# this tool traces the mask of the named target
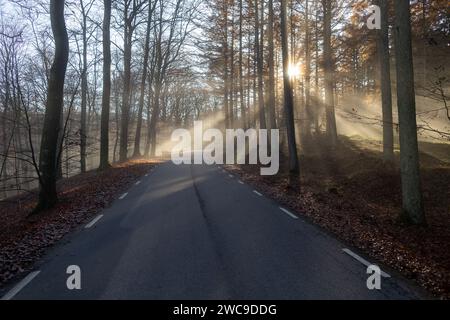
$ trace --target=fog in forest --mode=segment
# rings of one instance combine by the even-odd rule
[[[278,1],[215,1],[211,0],[135,1],[113,1],[111,27],[111,93],[109,137],[109,156],[112,162],[120,161],[125,148],[129,158],[136,154],[134,149],[139,134],[139,156],[162,156],[170,152],[172,131],[177,128],[191,128],[194,120],[206,119],[217,128],[261,128],[260,94],[268,128],[273,123],[283,131],[283,79],[279,6]],[[48,81],[54,50],[54,40],[51,32],[48,1],[35,0],[3,1],[0,7],[0,76],[1,122],[1,198],[24,192],[32,192],[37,186],[37,170]],[[70,51],[64,88],[64,106],[61,126],[59,172],[61,179],[99,167],[102,88],[102,38],[103,4],[99,1],[66,1],[65,12]],[[337,133],[350,138],[358,144],[382,152],[383,129],[377,32],[368,28],[365,23],[370,16],[369,2],[361,1],[332,2],[331,60],[333,67],[334,109]],[[446,1],[416,2],[411,7],[418,135],[421,151],[434,153],[430,144],[448,144],[450,140],[448,57],[450,49]],[[294,102],[294,117],[299,150],[306,134],[324,134],[327,130],[325,103],[324,34],[324,10],[322,1],[288,1],[288,39]],[[392,110],[395,150],[399,150],[394,44],[391,38],[390,71],[392,86]],[[445,151],[434,155],[445,161]],[[259,8],[258,20],[255,26],[255,8]],[[391,21],[393,8],[389,8]]]

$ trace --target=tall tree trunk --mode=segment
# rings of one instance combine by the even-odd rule
[[[276,122],[275,105],[276,105],[275,98],[275,75],[274,52],[274,15],[273,0],[269,0],[268,7],[269,5],[268,26],[268,65],[269,69],[268,88],[268,107],[269,125],[271,129],[275,129],[277,126]]]
[[[134,150],[133,157],[141,157],[140,146],[141,142],[142,120],[145,96],[145,91],[148,68],[149,55],[150,47],[150,35],[152,20],[153,11],[155,7],[157,2],[155,1],[148,5],[148,10],[146,36],[144,48],[144,52],[143,67],[141,83],[139,105],[137,119],[137,126],[135,136]]]
[[[122,99],[122,106],[121,125],[120,136],[119,157],[119,161],[123,162],[127,160],[128,156],[128,132],[130,116],[131,83],[131,65],[132,43],[132,27],[131,23],[128,18],[128,8],[129,7],[125,6],[125,16],[124,39],[124,85]]]
[[[80,1],[81,10],[82,14],[82,63],[81,86],[81,112],[80,135],[80,169],[83,174],[86,170],[86,154],[87,138],[86,134],[87,132],[86,128],[87,116],[87,92],[88,88],[87,71],[88,66],[87,65],[87,14],[86,14],[83,1]]]
[[[234,113],[235,99],[235,51],[234,47],[235,39],[235,31],[234,10],[233,12],[234,6],[234,0],[232,0],[231,6],[232,10],[231,19],[231,35],[230,58],[230,81],[229,79],[230,87],[230,103],[229,114],[230,124],[231,128],[234,128],[234,117],[235,111]]]
[[[403,217],[412,223],[417,224],[421,224],[425,223],[425,218],[421,190],[420,169],[418,148],[417,131],[415,98],[414,77],[411,37],[410,3],[409,0],[395,0],[395,28],[394,33],[397,76],[397,100],[399,120],[400,150],[402,187],[403,211]]]
[[[157,75],[156,79],[154,100],[153,109],[150,125],[150,139],[151,143],[150,154],[152,157],[156,156],[156,147],[157,143],[156,138],[156,134],[157,126],[159,119],[161,99],[161,94],[162,86],[161,82],[160,77],[161,76]]]
[[[225,124],[225,128],[230,128],[229,109],[229,80],[228,63],[229,59],[228,38],[228,0],[224,0],[224,38],[222,47],[222,51],[224,62],[224,110]]]
[[[299,174],[299,164],[297,150],[294,117],[294,102],[292,84],[289,74],[289,70],[290,58],[288,44],[287,15],[286,10],[286,0],[281,0],[281,40],[282,52],[283,68],[284,90],[284,99],[285,121],[287,131],[289,155],[289,171],[291,176]]]
[[[310,40],[311,36],[310,35],[310,30],[309,7],[309,0],[306,0],[305,5],[305,14],[306,18],[305,19],[305,108],[307,115],[305,132],[308,137],[311,133],[311,125],[313,121],[314,116],[313,115],[311,103],[311,59]]]
[[[337,132],[334,102],[334,66],[332,54],[331,41],[332,0],[322,0],[324,12],[324,60],[325,82],[325,97],[326,119],[326,131],[329,141],[332,146],[336,145],[337,139]]]
[[[256,52],[257,66],[258,88],[258,111],[259,115],[260,129],[266,129],[266,123],[264,103],[264,95],[263,72],[264,66],[263,63],[263,49],[261,45],[260,36],[263,37],[263,34],[260,34],[261,26],[260,28],[259,14],[260,16],[259,9],[259,4],[258,0],[255,0],[255,42]]]
[[[64,11],[65,1],[61,0],[50,0],[50,13],[51,25],[55,43],[55,54],[53,63],[50,72],[48,87],[46,108],[45,112],[40,151],[40,162],[39,166],[40,172],[40,179],[39,202],[36,211],[53,207],[57,201],[56,181],[57,169],[57,158],[58,138],[60,130],[60,123],[61,111],[63,107],[63,99],[65,75],[68,61],[69,49],[68,37],[64,17]]]
[[[240,106],[242,118],[242,124],[245,129],[247,127],[246,122],[246,109],[244,93],[243,72],[243,0],[239,0],[239,86]]]
[[[318,5],[318,0],[314,0],[315,8],[316,12],[315,17],[315,96],[314,121],[315,133],[318,134],[320,133],[319,117],[320,111],[322,107],[322,98],[320,93],[319,84],[319,31],[318,24],[319,20]]]
[[[103,81],[102,104],[101,122],[100,155],[100,164],[99,168],[103,170],[109,167],[109,128],[110,106],[111,84],[111,59],[110,36],[111,6],[111,0],[104,0],[104,8],[103,31]]]
[[[389,42],[389,20],[388,16],[389,12],[388,7],[388,0],[378,0],[377,2],[381,10],[381,28],[378,32],[377,43],[378,54],[380,69],[381,99],[382,103],[383,133],[383,156],[386,161],[393,161],[394,155],[393,121],[392,110],[392,97],[391,88],[390,65]]]

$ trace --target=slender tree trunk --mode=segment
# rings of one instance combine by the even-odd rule
[[[269,124],[271,129],[277,128],[275,109],[276,102],[275,101],[275,75],[274,52],[274,15],[273,0],[269,0],[268,7],[269,5],[268,26],[268,65],[269,69],[268,88],[268,108]]]
[[[264,103],[264,93],[263,72],[264,67],[263,62],[263,49],[261,45],[260,36],[263,37],[263,34],[260,34],[261,26],[260,28],[259,13],[259,4],[258,0],[255,0],[255,42],[256,52],[257,66],[258,88],[258,111],[259,115],[260,129],[266,129],[266,123]]]
[[[68,37],[64,17],[64,11],[65,1],[61,0],[50,0],[50,13],[51,25],[55,43],[55,54],[53,63],[50,72],[50,76],[48,86],[47,100],[42,135],[40,151],[40,179],[39,202],[36,210],[48,209],[54,206],[57,201],[56,181],[57,169],[57,159],[58,137],[61,129],[60,126],[61,109],[63,108],[63,99],[65,75],[68,61],[69,49]]]
[[[306,0],[305,5],[305,17],[306,15],[305,24],[305,108],[307,115],[305,132],[308,137],[311,133],[311,125],[313,121],[314,116],[313,115],[311,103],[311,64],[310,35],[310,30],[309,7],[309,0]]]
[[[315,133],[318,134],[320,133],[319,117],[320,111],[322,107],[322,98],[320,93],[319,84],[319,30],[318,26],[319,16],[318,9],[318,0],[314,0],[315,2],[315,8],[316,12],[315,19],[315,100],[314,117],[314,121]]]
[[[86,134],[87,132],[86,128],[87,116],[87,92],[88,88],[87,71],[87,19],[86,13],[84,7],[83,1],[80,1],[83,19],[82,26],[82,63],[81,86],[81,112],[80,135],[80,169],[83,174],[86,170],[86,154],[87,138]]]
[[[297,150],[294,117],[294,102],[292,85],[288,70],[289,69],[290,59],[288,44],[288,40],[286,0],[281,0],[281,40],[282,52],[283,68],[284,90],[284,100],[285,120],[287,131],[289,155],[289,171],[291,176],[299,174],[299,164]]]
[[[403,217],[414,224],[425,224],[425,219],[421,188],[420,169],[418,146],[415,98],[414,77],[411,35],[410,4],[409,0],[395,0],[395,26],[394,33],[397,76],[397,100],[399,119],[400,151],[401,165],[402,190],[403,208]]]
[[[103,81],[102,104],[101,122],[100,155],[100,169],[103,170],[109,167],[109,129],[110,107],[111,83],[111,59],[110,36],[111,6],[111,0],[104,0],[104,8],[103,31]]]
[[[239,0],[239,86],[240,106],[242,118],[242,124],[245,129],[246,127],[246,109],[244,93],[243,72],[243,0]]]
[[[337,132],[334,102],[334,66],[332,54],[331,41],[332,0],[322,0],[324,12],[324,59],[325,81],[325,97],[326,119],[326,130],[329,141],[333,147],[337,142]]]
[[[120,132],[119,160],[122,162],[127,160],[128,156],[128,141],[130,113],[131,85],[131,65],[132,43],[132,27],[130,22],[129,24],[128,13],[128,9],[126,5],[124,16],[125,14],[124,43],[124,85],[122,99],[121,131]]]
[[[159,82],[161,82],[160,77],[161,76],[157,75],[157,80],[155,86],[155,94],[154,98],[153,111],[150,124],[150,139],[151,143],[150,154],[152,157],[156,156],[156,144],[157,146],[156,135],[157,125],[159,120],[161,97],[162,84]]]
[[[144,48],[143,71],[142,75],[140,93],[139,105],[137,119],[137,126],[135,136],[134,150],[133,157],[141,157],[140,147],[141,141],[142,121],[142,117],[144,105],[145,91],[148,68],[149,55],[150,47],[150,35],[152,20],[152,16],[154,7],[156,4],[156,0],[155,2],[148,5],[148,10],[146,36]]]
[[[234,5],[234,1],[232,1],[231,8],[232,8],[231,23],[231,35],[230,58],[230,78],[229,82],[230,86],[230,99],[229,116],[230,124],[231,128],[234,128],[234,117],[235,96],[235,52],[234,48],[235,38],[235,31],[234,10],[233,12]]]
[[[388,16],[389,12],[388,7],[388,0],[378,0],[377,2],[381,10],[381,30],[378,31],[377,44],[378,54],[380,69],[381,96],[382,106],[383,130],[383,156],[386,161],[393,161],[394,157],[393,119],[392,112],[392,97],[391,88],[390,65],[389,42],[389,21]]]
[[[224,110],[225,124],[225,128],[230,128],[229,109],[229,78],[228,63],[229,59],[228,38],[228,7],[227,0],[224,0],[224,39],[223,46],[222,51],[223,49],[224,69]]]

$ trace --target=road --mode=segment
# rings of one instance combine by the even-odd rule
[[[160,165],[134,186],[99,217],[67,238],[63,243],[52,250],[36,267],[36,273],[10,291],[9,298],[20,299],[413,299],[419,297],[416,290],[399,277],[383,267],[392,277],[381,277],[381,290],[368,290],[366,283],[367,279],[366,266],[342,250],[347,247],[320,229],[282,209],[276,202],[263,196],[218,166],[194,165],[176,166],[169,162]],[[66,285],[67,269],[71,265],[78,265],[81,271],[81,290],[69,290]]]

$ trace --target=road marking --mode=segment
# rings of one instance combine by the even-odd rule
[[[367,267],[374,265],[355,253],[350,250],[346,248],[343,249],[343,253],[344,252],[352,257]],[[385,272],[381,270],[381,275],[386,278],[390,278],[391,276]]]
[[[135,184],[136,186],[140,184],[141,182],[142,181],[137,181]]]
[[[229,177],[231,178],[235,177],[233,175],[229,174]]]
[[[145,174],[145,177],[148,177],[148,174]]]
[[[124,193],[119,199],[119,200],[123,200],[128,194],[129,193]]]
[[[298,219],[298,216],[295,215],[286,209],[282,207],[279,207],[279,209],[288,215],[292,218],[294,219]]]
[[[263,195],[257,191],[256,190],[252,191],[259,196],[261,196],[262,198]]]
[[[243,181],[239,180],[238,182],[243,185],[245,183]]]
[[[103,217],[102,213],[101,215],[99,215],[95,218],[88,224],[84,227],[87,229],[90,228]]]
[[[7,293],[0,299],[2,300],[10,300],[16,295],[26,286],[41,272],[39,270],[30,273],[14,287]]]

